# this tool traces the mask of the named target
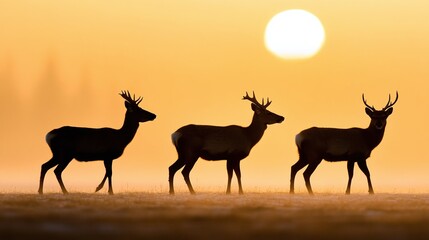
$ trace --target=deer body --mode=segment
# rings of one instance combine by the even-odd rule
[[[256,123],[252,124],[248,127],[243,127],[235,125],[222,127],[218,126],[194,125],[187,125],[177,130],[173,135],[173,139],[177,137],[176,141],[185,142],[195,142],[195,148],[198,148],[202,159],[209,160],[224,160],[229,158],[241,160],[248,156],[254,145],[261,139],[266,128],[266,124],[259,124],[259,127],[255,127]]]
[[[109,194],[113,194],[111,179],[112,171],[112,161],[120,157],[123,153],[127,145],[131,142],[137,131],[140,122],[150,121],[155,119],[156,115],[140,108],[138,104],[141,100],[140,98],[136,100],[131,98],[128,92],[124,92],[120,95],[126,99],[125,105],[127,110],[123,126],[119,129],[105,128],[87,128],[66,126],[50,131],[46,136],[46,140],[53,154],[52,159],[42,165],[39,189],[39,193],[43,195],[43,183],[46,172],[52,167],[57,166],[54,171],[58,181],[64,194],[68,193],[63,183],[61,176],[62,172],[73,159],[86,162],[91,161],[103,160],[106,169],[106,173],[102,181],[96,189],[97,192],[103,187],[107,177],[109,180]]]
[[[252,123],[247,127],[243,127],[235,125],[220,127],[222,126],[193,125],[189,125],[182,127],[172,134],[172,140],[178,153],[178,160],[169,167],[170,194],[174,194],[174,188],[173,181],[175,173],[184,166],[182,173],[191,194],[195,193],[189,178],[189,174],[195,163],[200,157],[208,161],[227,160],[228,181],[226,194],[230,193],[231,182],[233,171],[235,172],[238,181],[239,189],[239,194],[243,193],[241,182],[241,178],[240,161],[248,156],[253,146],[258,143],[267,127],[267,124],[280,123],[285,118],[266,110],[270,102],[265,105],[257,103],[254,95],[251,99],[247,94],[244,98],[252,101],[252,109],[254,112]]]
[[[108,128],[93,129],[89,128],[71,127],[68,126],[53,130],[47,134],[47,142],[51,149],[57,148],[73,156],[74,159],[85,162],[108,159],[116,159],[122,155],[126,147],[131,141],[134,135],[130,136],[125,135],[119,130]],[[134,132],[134,134],[137,130],[137,127]]]
[[[392,104],[390,101],[390,95],[386,107],[379,111],[367,104],[363,96],[363,100],[366,106],[365,110],[367,114],[372,119],[367,129],[357,128],[344,129],[330,128],[319,128],[315,127],[304,130],[297,135],[295,139],[299,154],[299,159],[291,168],[290,193],[294,193],[294,182],[296,173],[305,166],[309,165],[304,172],[304,178],[308,192],[313,195],[310,180],[311,175],[323,159],[330,162],[347,161],[347,166],[349,179],[347,185],[346,194],[350,194],[351,183],[353,176],[354,166],[355,162],[366,176],[370,195],[374,193],[370,177],[370,173],[367,166],[366,159],[370,157],[372,150],[379,145],[383,138],[387,121],[387,117],[393,112],[392,106],[396,103],[398,96],[396,94],[396,99]]]
[[[134,137],[138,129],[139,125],[138,121],[129,119],[126,117],[122,129],[102,128],[88,128],[64,126],[58,129],[55,129],[48,133],[46,137],[46,141],[51,148],[59,149],[72,155],[77,161],[93,161],[107,159],[115,159],[121,156],[124,150]]]
[[[310,148],[314,151],[320,152],[322,158],[331,162],[352,160],[356,161],[370,156],[371,152],[382,140],[384,133],[384,129],[380,131],[374,131],[370,128],[366,129],[358,128],[343,129],[329,128],[320,128],[314,127],[300,132],[296,137],[296,143],[299,149]]]

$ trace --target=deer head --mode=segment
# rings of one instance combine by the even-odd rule
[[[271,100],[270,102],[268,97],[266,105],[264,102],[264,99],[262,99],[262,104],[258,102],[255,96],[255,94],[253,91],[253,97],[250,97],[246,91],[246,96],[243,97],[243,100],[248,100],[252,103],[251,107],[257,117],[265,124],[269,124],[280,123],[284,121],[284,117],[271,112],[266,108],[271,104]]]
[[[372,126],[379,130],[380,130],[384,129],[386,125],[386,121],[388,117],[393,111],[393,105],[397,102],[398,98],[398,93],[396,90],[396,96],[395,100],[391,103],[391,97],[389,93],[389,98],[387,103],[385,107],[380,110],[376,110],[373,106],[369,106],[367,103],[365,99],[364,94],[362,94],[362,99],[366,107],[365,109],[366,113],[371,119],[370,127],[371,126]]]
[[[156,115],[139,107],[139,103],[141,102],[143,98],[141,97],[135,98],[134,94],[132,98],[129,92],[130,91],[121,91],[120,95],[125,99],[125,106],[127,110],[127,114],[134,118],[135,119],[139,122],[143,122],[150,121],[154,120],[156,117]]]

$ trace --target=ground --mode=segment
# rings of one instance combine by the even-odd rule
[[[121,193],[111,196],[106,194],[84,193],[72,193],[68,195],[49,193],[44,195],[16,193],[0,194],[0,239],[157,239],[331,239],[429,239],[429,194],[377,194],[373,195],[359,194],[346,195],[329,193],[312,196],[303,193],[292,195],[287,193],[265,192],[248,193],[242,196],[234,194],[230,195],[211,192],[200,193],[194,196],[184,193],[180,193],[173,196],[163,193],[134,192],[136,193]]]

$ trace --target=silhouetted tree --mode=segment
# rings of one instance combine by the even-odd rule
[[[4,122],[9,119],[15,121],[15,115],[19,113],[21,108],[21,103],[17,94],[17,90],[16,85],[14,82],[13,70],[13,66],[12,59],[6,59],[6,60],[4,65],[0,67],[0,81],[1,85],[0,90],[0,107],[1,111],[7,113],[2,115],[1,120],[2,118],[2,126]]]
[[[89,70],[86,66],[81,69],[81,75],[78,81],[78,85],[77,92],[71,100],[69,108],[70,108],[71,112],[77,115],[86,120],[90,118],[93,119],[95,114],[96,114],[92,108],[94,93],[91,83],[91,79],[90,77]]]
[[[57,70],[56,59],[52,54],[48,59],[46,64],[46,68],[42,74],[42,76],[36,89],[34,100],[34,117],[39,120],[39,122],[43,124],[47,122],[51,122],[62,118],[64,113],[66,110],[64,102],[64,98],[62,88],[59,82],[59,75]]]

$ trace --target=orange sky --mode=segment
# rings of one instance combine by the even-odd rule
[[[65,125],[95,127],[121,127],[125,111],[122,100],[118,94],[123,88],[143,97],[142,107],[158,114],[156,121],[142,124],[134,140],[113,166],[113,187],[116,192],[138,190],[167,191],[168,166],[176,160],[176,153],[169,135],[183,125],[190,123],[214,125],[249,125],[252,115],[249,103],[240,99],[246,91],[255,90],[258,97],[269,97],[274,101],[269,109],[287,118],[282,124],[269,126],[262,139],[242,163],[243,189],[275,189],[288,192],[290,167],[298,158],[293,137],[300,131],[311,126],[340,127],[367,127],[369,122],[360,95],[365,93],[369,103],[379,108],[386,103],[388,95],[398,90],[400,97],[388,122],[385,137],[368,161],[375,191],[429,191],[429,154],[426,150],[429,116],[428,84],[429,34],[429,2],[416,0],[342,1],[136,1],[56,1],[52,0],[34,1],[0,1],[0,105],[1,109],[0,170],[0,191],[37,191],[40,165],[52,157],[44,137],[52,129]],[[275,57],[265,49],[263,38],[264,29],[272,15],[293,8],[305,9],[318,16],[326,29],[325,45],[316,56],[308,60],[286,61]],[[62,174],[69,191],[92,191],[104,175],[103,162],[79,163],[74,160]],[[312,176],[313,190],[318,191],[344,192],[347,180],[346,164],[323,162]],[[195,189],[213,188],[224,192],[226,185],[225,162],[207,162],[200,159],[191,174]],[[357,167],[351,192],[367,192],[366,179]],[[51,169],[46,177],[46,191],[61,191]],[[301,171],[297,176],[296,191],[305,191]],[[187,191],[179,172],[176,182],[178,190]],[[232,191],[238,190],[234,178]]]

